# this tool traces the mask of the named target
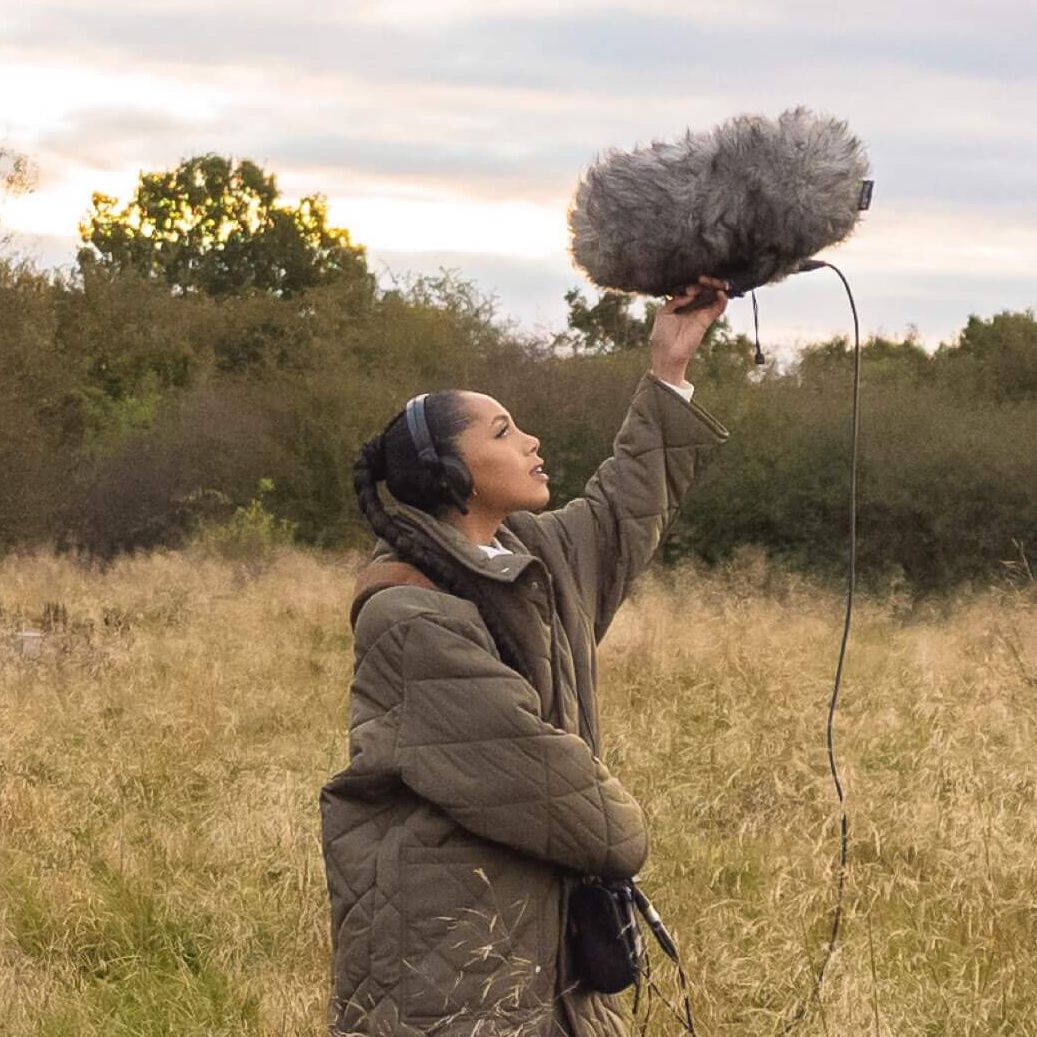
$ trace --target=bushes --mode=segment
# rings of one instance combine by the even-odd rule
[[[59,492],[75,460],[68,451],[68,430],[75,425],[72,405],[77,389],[76,380],[63,365],[55,346],[56,315],[53,288],[48,278],[22,265],[0,265],[0,551],[53,531],[50,521]]]
[[[609,449],[648,356],[644,347],[562,357],[497,320],[491,303],[455,274],[415,279],[373,295],[353,280],[333,281],[288,299],[257,293],[217,300],[197,293],[176,297],[155,283],[89,266],[72,281],[0,262],[0,465],[0,548],[48,540],[106,557],[139,548],[180,545],[192,534],[200,500],[223,500],[226,517],[257,502],[299,542],[329,549],[369,543],[370,532],[356,509],[351,469],[357,448],[416,392],[456,385],[498,396],[522,427],[539,435],[552,476],[552,506],[576,496]],[[866,579],[905,578],[920,591],[989,578],[1036,543],[1037,322],[1027,313],[970,319],[958,343],[929,356],[913,341],[872,340],[865,348],[859,558]],[[751,543],[811,571],[841,572],[846,554],[851,351],[843,338],[809,348],[789,370],[753,369],[751,344],[720,326],[692,365],[699,400],[732,429],[731,441],[713,457],[664,551],[671,561],[689,554],[714,562]],[[273,485],[256,498],[256,485],[266,477]]]
[[[1037,407],[1032,403],[999,405],[950,399],[935,385],[907,392],[890,392],[871,400],[861,520],[865,564],[874,571],[884,560],[900,566],[913,586],[926,590],[953,586],[965,580],[983,580],[999,570],[1005,560],[1017,555],[1013,542],[1037,545]]]
[[[185,503],[194,494],[205,490],[223,494],[234,506],[248,502],[260,477],[279,479],[286,476],[295,461],[283,443],[286,423],[303,402],[289,396],[277,382],[226,376],[164,398],[150,426],[109,444],[106,451],[90,455],[66,487],[58,518],[63,543],[106,558],[125,551],[182,544],[192,528],[193,512]]]
[[[1010,401],[961,391],[943,376],[947,353],[920,362],[915,349],[891,357],[890,343],[880,342],[874,357],[864,354],[859,509],[859,572],[872,582],[903,575],[917,591],[930,591],[994,577],[1006,561],[1037,542],[1037,404],[1033,399]],[[711,560],[729,557],[740,544],[756,543],[801,568],[835,574],[845,567],[849,527],[850,359],[845,343],[823,346],[827,359],[810,354],[792,371],[743,388],[730,399],[731,409],[719,415],[732,429],[731,441],[720,450],[710,473],[683,514],[669,552],[672,557],[690,551]]]
[[[265,499],[274,489],[274,482],[266,477],[259,480],[256,494],[247,506],[238,506],[227,518],[204,517],[197,521],[190,539],[190,547],[194,552],[253,565],[265,565],[279,550],[291,546],[295,538],[296,524],[286,519],[279,519],[268,510]],[[208,511],[214,504],[227,507],[231,503],[224,493],[201,493],[192,494],[184,502],[189,505],[203,503]]]

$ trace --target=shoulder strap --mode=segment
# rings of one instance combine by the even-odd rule
[[[431,579],[410,563],[399,561],[375,561],[360,570],[355,584],[353,600],[350,612],[350,624],[354,629],[361,609],[368,599],[379,591],[393,586],[412,585],[432,589],[441,589]]]

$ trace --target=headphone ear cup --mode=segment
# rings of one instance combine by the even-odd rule
[[[440,458],[442,466],[443,476],[452,490],[464,501],[472,494],[473,482],[470,471],[461,459],[453,456],[448,455]]]

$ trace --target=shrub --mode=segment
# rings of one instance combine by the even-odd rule
[[[264,478],[259,480],[256,494],[247,505],[236,507],[228,517],[222,519],[210,517],[196,519],[187,547],[193,551],[233,561],[259,565],[266,563],[282,549],[292,545],[295,539],[296,523],[275,516],[268,509],[265,498],[276,488],[272,479]],[[199,491],[185,498],[186,506],[201,502],[210,508],[213,502],[230,506],[229,498],[217,491]]]

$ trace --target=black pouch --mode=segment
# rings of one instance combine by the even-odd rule
[[[636,983],[639,977],[643,947],[632,892],[627,882],[607,883],[595,878],[583,878],[572,888],[568,906],[567,929],[572,975],[601,993],[617,993]]]

